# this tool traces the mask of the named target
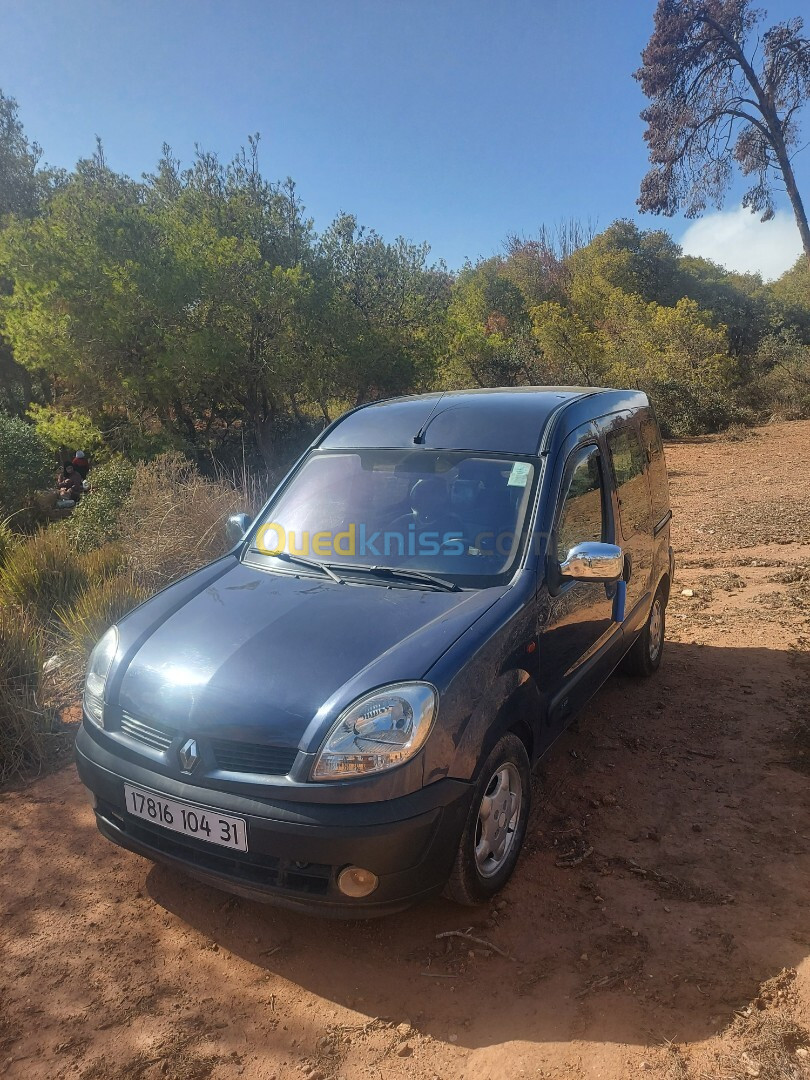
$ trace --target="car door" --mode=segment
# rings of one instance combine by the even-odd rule
[[[612,669],[617,659],[622,635],[621,627],[613,620],[615,584],[564,579],[559,576],[559,564],[571,548],[588,541],[615,543],[609,475],[600,446],[594,441],[576,447],[566,458],[549,540],[546,571],[546,596],[540,606],[539,649],[540,684],[549,702],[549,723],[558,729],[587,700]]]
[[[626,582],[625,625],[628,630],[638,629],[646,620],[650,601],[650,581],[653,557],[653,524],[648,477],[647,456],[641,443],[638,415],[622,414],[612,419],[605,433],[617,498],[619,542],[625,552],[626,562]]]

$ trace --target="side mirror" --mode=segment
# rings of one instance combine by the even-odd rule
[[[615,545],[593,542],[587,542],[575,546],[567,554],[566,558],[560,565],[560,572],[564,577],[580,580],[615,582],[622,578],[624,570],[624,555],[621,548]]]
[[[227,548],[229,549],[236,545],[244,536],[251,524],[252,519],[247,513],[238,513],[229,516],[225,526],[225,539]]]

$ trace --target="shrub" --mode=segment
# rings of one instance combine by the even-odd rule
[[[17,543],[18,537],[9,526],[7,521],[0,520],[0,566],[1,568],[7,555]]]
[[[0,783],[20,771],[38,763],[46,753],[47,721],[37,701],[42,657],[42,634],[32,622],[13,609],[0,607]]]
[[[113,543],[108,543],[101,547],[92,549],[85,553],[80,554],[78,558],[88,584],[97,583],[113,576],[125,567],[126,556],[120,545]]]
[[[91,491],[83,497],[67,521],[67,533],[76,551],[88,551],[116,538],[119,531],[119,512],[129,497],[135,474],[135,467],[124,459],[116,457],[92,470],[90,474]]]
[[[645,387],[653,401],[663,434],[667,436],[688,436],[719,431],[736,422],[744,421],[745,416],[730,397],[713,388],[708,388],[678,380],[667,380]]]
[[[34,692],[38,689],[43,649],[41,630],[30,619],[9,607],[0,607],[0,685],[12,683],[18,686],[22,685]]]
[[[61,694],[79,695],[88,654],[106,629],[147,598],[148,592],[136,582],[132,574],[125,573],[115,576],[103,577],[93,582],[69,605],[56,611],[60,641],[58,648],[61,662],[58,668]]]
[[[786,358],[763,377],[759,385],[759,390],[762,397],[764,406],[771,415],[778,419],[794,420],[810,418],[810,347],[806,347],[801,354],[797,352]]]
[[[3,479],[0,501],[7,512],[14,512],[28,505],[36,491],[51,481],[54,471],[54,464],[51,454],[32,426],[21,419],[0,413],[0,475]]]
[[[121,543],[127,555],[127,560],[140,584],[153,591],[223,554],[225,550],[224,527],[228,515],[243,507],[244,498],[232,483],[204,479],[197,472],[194,465],[177,453],[161,455],[148,465],[137,465],[132,497],[122,509],[119,519]]]
[[[12,604],[25,611],[33,611],[44,625],[54,609],[71,602],[86,585],[86,573],[64,530],[51,528],[39,531],[15,546],[7,555],[0,572],[0,603]]]

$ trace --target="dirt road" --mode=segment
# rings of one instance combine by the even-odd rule
[[[669,446],[678,573],[668,616],[668,643],[661,673],[647,682],[614,677],[541,767],[526,851],[508,888],[492,909],[468,910],[441,900],[384,921],[346,924],[321,922],[226,896],[113,847],[98,836],[72,767],[0,798],[0,1075],[14,1078],[257,1080],[296,1078],[613,1078],[797,1077],[810,1074],[810,745],[796,740],[810,690],[810,422],[767,427],[744,439],[708,438]],[[461,938],[436,938],[446,930],[469,930],[509,955],[505,957]]]

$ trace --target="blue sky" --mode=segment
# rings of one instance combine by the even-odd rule
[[[260,131],[262,171],[273,179],[291,175],[318,229],[344,209],[385,235],[429,241],[434,256],[457,268],[464,260],[498,252],[508,232],[529,233],[572,216],[604,227],[617,217],[635,217],[639,182],[647,167],[639,112],[645,101],[631,74],[652,28],[654,0],[301,0],[297,3],[268,0],[0,0],[0,89],[17,98],[27,133],[42,144],[48,162],[68,167],[92,151],[96,133],[102,137],[111,166],[136,176],[153,168],[165,140],[182,160],[189,161],[195,143],[229,158],[254,131]],[[751,260],[768,276],[791,264],[800,247],[790,214],[768,229],[737,215],[734,196],[726,203],[729,214],[706,219],[695,243],[722,261]],[[798,14],[804,0],[767,3],[770,21]],[[643,227],[666,227],[680,240],[688,223],[646,216],[638,219]],[[810,149],[800,158],[799,179],[810,202]],[[804,130],[810,138],[810,109]]]

